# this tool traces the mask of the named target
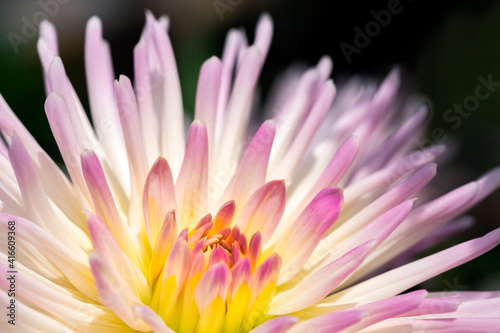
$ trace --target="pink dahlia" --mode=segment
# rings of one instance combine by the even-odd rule
[[[168,20],[147,14],[147,24],[134,51],[135,83],[123,76],[114,82],[109,45],[102,39],[101,22],[93,17],[86,26],[85,59],[93,127],[90,123],[60,60],[54,26],[43,22],[37,48],[44,68],[47,96],[45,110],[69,177],[48,156],[0,98],[0,128],[6,142],[0,141],[1,257],[0,299],[8,317],[1,320],[2,331],[23,332],[359,332],[498,332],[500,325],[500,292],[430,292],[409,289],[430,278],[485,253],[500,242],[500,230],[388,271],[386,266],[402,255],[463,229],[461,215],[500,185],[500,168],[429,202],[424,187],[436,174],[435,158],[445,150],[441,144],[414,151],[414,140],[421,135],[427,108],[398,98],[399,76],[395,69],[378,86],[353,80],[338,93],[330,77],[333,62],[325,56],[313,69],[287,74],[277,89],[268,108],[274,112],[247,141],[252,108],[256,107],[255,90],[271,41],[273,25],[267,14],[258,21],[254,43],[249,45],[243,31],[232,29],[227,38],[222,58],[212,57],[202,65],[199,76],[195,115],[186,138],[181,93],[174,55],[167,32]]]

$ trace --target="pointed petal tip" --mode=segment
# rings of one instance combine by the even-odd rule
[[[53,23],[52,23],[48,20],[45,19],[41,21],[39,26],[40,28],[40,38],[42,38],[43,39],[46,34],[47,33],[51,33],[55,31],[55,27]]]
[[[86,26],[87,32],[90,30],[101,32],[102,30],[102,22],[98,16],[94,15],[87,21],[87,25]]]

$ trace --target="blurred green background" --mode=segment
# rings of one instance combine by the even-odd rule
[[[334,59],[334,78],[359,73],[381,77],[395,64],[400,65],[407,80],[407,85],[430,99],[433,111],[428,129],[443,128],[456,150],[453,162],[438,169],[450,188],[474,179],[500,163],[500,89],[479,104],[478,108],[456,130],[443,119],[444,112],[456,103],[461,104],[467,96],[473,95],[478,82],[477,77],[492,75],[493,81],[500,81],[500,1],[400,1],[401,12],[392,16],[390,23],[371,39],[369,44],[347,62],[339,45],[344,42],[354,45],[355,27],[362,29],[373,19],[371,12],[385,9],[392,1],[370,1],[342,2],[322,0],[301,1],[227,0],[144,1],[122,0],[45,0],[35,1],[3,0],[0,4],[0,91],[12,108],[35,137],[54,159],[61,160],[48,126],[43,108],[44,94],[41,70],[36,51],[36,37],[29,38],[15,50],[8,37],[10,32],[21,36],[26,20],[32,22],[47,13],[58,29],[61,54],[69,75],[86,108],[88,109],[83,59],[83,42],[86,20],[93,15],[98,15],[103,21],[104,35],[111,45],[116,74],[133,75],[132,49],[139,38],[144,20],[144,10],[149,7],[157,16],[166,13],[172,18],[170,32],[177,58],[186,110],[192,113],[199,68],[203,61],[214,54],[220,56],[226,31],[232,27],[244,27],[251,40],[258,16],[264,11],[271,13],[275,23],[275,35],[260,83],[264,97],[276,75],[297,61],[312,65],[325,53]],[[423,286],[437,291],[449,289],[500,289],[500,248],[482,257],[433,279]],[[444,245],[448,246],[481,235],[500,225],[500,190],[470,212],[478,220],[472,230],[456,237]],[[215,8],[221,4],[229,9],[219,16]]]

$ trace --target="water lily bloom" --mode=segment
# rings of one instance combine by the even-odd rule
[[[269,15],[263,15],[257,25],[254,42],[250,44],[241,30],[229,31],[221,58],[211,57],[200,67],[194,119],[185,135],[181,90],[166,17],[156,19],[148,12],[146,25],[134,52],[134,83],[124,75],[114,82],[109,45],[103,40],[100,20],[92,17],[86,26],[85,63],[93,127],[89,121],[59,58],[55,27],[44,21],[37,47],[43,65],[47,98],[44,109],[65,165],[64,172],[46,154],[12,112],[4,100],[0,98],[0,128],[5,140],[0,142],[1,308],[15,304],[14,318],[1,319],[2,332],[292,332],[497,332],[500,325],[500,292],[433,292],[411,289],[426,280],[487,252],[500,242],[500,230],[391,269],[410,253],[426,249],[470,224],[465,212],[500,186],[500,169],[494,169],[477,180],[435,198],[424,187],[436,176],[436,158],[447,150],[441,145],[414,147],[422,135],[427,112],[425,104],[401,99],[398,94],[400,78],[396,68],[378,85],[355,78],[338,89],[330,79],[333,62],[326,56],[311,70],[293,69],[281,77],[266,106],[268,119],[256,128],[250,114],[259,103],[254,92],[271,42],[273,26]],[[8,251],[8,235],[15,235],[15,247]],[[15,296],[8,292],[14,287],[4,276],[14,276]]]

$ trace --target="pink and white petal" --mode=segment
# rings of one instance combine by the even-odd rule
[[[305,118],[312,105],[314,94],[318,88],[320,81],[319,72],[314,69],[310,69],[302,74],[296,87],[285,98],[285,100],[273,116],[276,123],[277,131],[275,141],[271,152],[269,173],[271,174],[279,172],[279,170],[275,170],[281,159],[285,154],[301,126],[301,123]]]
[[[153,332],[158,333],[176,333],[168,327],[166,325],[162,318],[148,306],[142,305],[134,305],[132,309],[133,312],[136,316],[147,324]]]
[[[454,299],[457,304],[457,309],[452,313],[439,312],[431,313],[425,313],[418,318],[431,318],[429,319],[439,318],[500,318],[500,297],[474,300],[464,300],[460,297],[461,293],[457,291],[456,296],[445,298],[429,298],[439,306],[439,301],[449,299]]]
[[[269,120],[264,122],[254,136],[248,147],[241,158],[237,168],[222,196],[219,200],[219,204],[224,203],[230,200],[234,200],[236,204],[236,209],[238,213],[245,203],[252,194],[256,190],[265,182],[267,172],[270,153],[274,138],[275,132],[274,121]],[[216,184],[219,188],[223,188],[220,184]]]
[[[249,259],[245,256],[240,260],[231,268],[231,272],[232,276],[231,284],[228,295],[228,299],[232,299],[235,295],[242,283],[249,285],[250,281],[251,271],[251,267]]]
[[[132,240],[135,237],[116,207],[115,201],[109,187],[98,157],[91,151],[85,151],[81,157],[82,169],[88,189],[94,204],[94,208],[98,218],[105,224],[121,248],[132,258],[136,257],[132,251],[138,251],[138,244]],[[143,261],[138,258],[135,259],[139,262]]]
[[[91,213],[87,211],[88,219],[88,228],[95,250],[103,264],[107,265],[109,269],[120,274],[123,280],[140,300],[148,304],[151,297],[151,291],[147,280],[137,264],[144,266],[142,259],[139,263],[133,263],[137,260],[131,260],[120,247],[119,244],[104,223]]]
[[[124,328],[125,325],[117,325],[111,320],[113,316],[112,312],[102,306],[79,300],[67,290],[58,290],[47,284],[37,279],[19,272],[16,277],[16,284],[23,287],[16,290],[16,301],[20,301],[26,304],[45,311],[65,324],[79,331],[85,331],[93,327],[97,329],[100,325],[107,328]],[[6,266],[0,265],[0,269],[4,274],[4,276],[8,276]],[[0,287],[6,291],[9,289],[1,280]]]
[[[282,315],[299,311],[316,303],[324,298],[333,290],[349,277],[352,273],[361,263],[374,247],[376,241],[369,241],[353,249],[340,258],[330,263],[315,273],[303,279],[292,288],[278,294],[274,297],[269,313],[275,315]]]
[[[195,290],[195,298],[200,314],[201,314],[206,307],[216,298],[219,297],[224,300],[226,298],[232,279],[230,270],[225,263],[218,263],[208,268],[208,269],[203,275]]]
[[[149,241],[152,248],[154,247],[159,233],[168,211],[176,208],[175,195],[175,191],[172,173],[167,161],[163,157],[159,157],[152,167],[146,179],[144,187],[142,202],[142,209],[146,226],[146,230]]]
[[[25,332],[41,333],[44,332],[60,332],[77,333],[78,331],[70,326],[64,324],[57,320],[52,316],[41,312],[37,309],[33,309],[32,307],[28,306],[21,301],[16,301],[17,311],[23,314],[23,320],[16,321],[16,325],[12,325],[7,322],[7,320],[2,320],[0,323],[0,329],[4,332],[10,333]],[[0,300],[1,304],[8,304],[11,298],[9,298],[5,292],[0,295]]]
[[[212,57],[203,63],[200,71],[197,88],[195,111],[195,119],[198,119],[204,122],[207,128],[207,133],[209,142],[214,143],[215,141],[215,130],[217,109],[217,105],[220,93],[221,78],[223,67],[221,60],[216,57]],[[210,150],[211,151],[215,148],[211,145]]]
[[[398,180],[405,175],[418,169],[427,164],[432,162],[441,154],[445,151],[445,146],[441,145],[436,145],[423,150],[413,152],[399,159],[383,169],[375,172],[353,184],[348,184],[345,189],[346,201],[346,205],[351,205],[358,202],[364,202],[367,200],[371,200],[379,194],[386,190],[387,186]]]
[[[326,188],[319,193],[304,210],[291,226],[287,232],[282,234],[274,246],[274,250],[280,255],[283,260],[283,268],[280,277],[280,285],[293,277],[302,267],[306,263],[321,239],[339,217],[343,199],[342,194],[342,190],[338,188]],[[296,248],[302,249],[297,253]]]
[[[151,13],[147,11],[146,16],[147,21],[146,28],[147,41],[151,48],[149,52],[157,59],[157,64],[149,63],[151,70],[156,70],[159,80],[161,94],[155,94],[161,103],[159,111],[160,133],[161,140],[160,143],[161,155],[165,157],[169,162],[173,172],[174,176],[178,174],[181,164],[181,160],[184,155],[184,122],[181,90],[179,80],[175,58],[171,43],[169,37],[161,23],[155,20]]]
[[[246,257],[248,257],[251,268],[251,272],[253,273],[258,265],[262,250],[262,241],[263,243],[262,237],[260,231],[258,231],[254,233],[250,240],[248,245],[248,249],[246,255]],[[253,234],[251,233],[246,233],[249,234]]]
[[[68,111],[66,115],[80,144],[83,144],[79,141],[85,141],[85,144],[91,146],[88,148],[94,150],[100,154],[100,147],[92,127],[83,107],[76,94],[76,93],[67,76],[64,66],[60,57],[57,56],[53,58],[47,73],[47,78],[51,93],[54,92],[62,96],[67,107]]]
[[[135,89],[140,117],[141,129],[143,138],[143,142],[148,142],[145,146],[145,151],[147,158],[147,166],[151,165],[160,155],[159,115],[155,109],[153,97],[155,89],[160,89],[157,79],[149,69],[148,56],[148,49],[146,39],[142,38],[134,49],[134,67]]]
[[[42,184],[29,155],[20,139],[15,135],[13,135],[9,153],[10,160],[22,195],[23,204],[30,219],[59,239],[70,249],[74,251],[80,252],[84,249],[89,249],[90,245],[88,241],[88,236],[83,231],[61,214],[57,214],[49,200]]]
[[[472,182],[454,190],[442,196],[419,207],[410,213],[405,222],[391,235],[388,238],[373,254],[360,270],[358,274],[364,274],[382,265],[418,242],[435,230],[450,220],[463,212],[463,207],[467,207],[478,193],[479,187],[477,183]]]
[[[312,267],[312,272],[316,271],[327,263],[339,257],[351,249],[358,246],[371,239],[375,240],[375,244],[372,248],[372,252],[378,248],[404,221],[413,208],[414,200],[408,200],[389,210],[381,215],[364,227],[350,236],[335,245],[331,244],[328,248],[318,247],[313,254],[312,258],[305,267],[307,268]],[[350,283],[361,277],[364,272],[357,271],[344,283]],[[371,260],[369,255],[367,260]],[[364,264],[361,264],[359,269]]]
[[[223,65],[220,86],[219,99],[218,97],[215,133],[216,144],[215,151],[217,151],[227,112],[227,107],[229,99],[231,86],[232,86],[232,79],[236,60],[242,48],[246,47],[247,43],[246,38],[243,31],[234,29],[231,29],[228,33],[226,37],[224,48],[221,61]]]
[[[122,188],[127,189],[129,185],[127,181],[127,176],[129,172],[128,168],[122,131],[116,103],[114,88],[113,86],[114,76],[110,51],[109,46],[102,38],[102,25],[100,20],[94,16],[87,22],[85,37],[85,64],[87,83],[87,88],[89,96],[90,106],[95,131],[106,152],[110,165],[114,166],[113,171],[117,176],[117,180],[121,182]]]
[[[370,112],[365,122],[354,131],[354,135],[358,136],[362,145],[365,146],[369,141],[369,140],[380,126],[380,122],[383,120],[393,104],[400,85],[400,74],[398,68],[394,68],[386,77],[374,95],[369,105]]]
[[[188,137],[185,157],[177,180],[175,184],[175,189],[177,205],[177,213],[180,224],[180,229],[187,228],[191,229],[197,224],[201,217],[208,212],[207,194],[208,184],[208,141],[206,127],[201,121],[196,120],[191,125]]]
[[[366,315],[366,312],[360,311],[342,311],[340,312],[335,312],[316,317],[302,322],[292,327],[287,333],[301,333],[305,332],[312,333],[336,333],[348,328],[357,323]]]
[[[91,252],[89,260],[92,271],[101,302],[108,307],[114,312],[130,327],[138,331],[149,331],[150,329],[149,325],[136,316],[133,311],[134,305],[143,305],[140,301],[129,288],[120,276],[116,275],[97,254]]]
[[[355,310],[366,311],[369,313],[361,320],[350,328],[351,330],[358,331],[370,326],[378,322],[398,316],[416,309],[422,302],[427,294],[427,291],[423,290],[419,290],[413,292],[362,305],[355,308]]]
[[[222,131],[221,137],[214,155],[218,163],[215,172],[225,171],[227,167],[235,164],[239,155],[241,148],[239,143],[243,140],[249,120],[254,91],[260,71],[261,55],[257,47],[252,46],[245,50],[241,64],[239,64],[229,102],[227,114]]]
[[[172,276],[175,276],[176,286],[176,293],[179,293],[187,278],[191,267],[193,255],[189,246],[187,242],[184,238],[179,237],[174,244],[168,256],[164,266],[163,275],[163,282]]]
[[[279,181],[275,180],[267,183],[258,189],[248,200],[237,217],[235,224],[239,227],[241,231],[247,235],[252,235],[258,231],[262,232],[262,239],[265,244],[270,239],[282,217],[285,206],[286,194],[286,188],[283,180]]]
[[[67,215],[69,219],[75,222],[79,227],[84,228],[84,216],[81,211],[81,206],[77,199],[77,197],[68,178],[47,154],[43,150],[29,132],[18,119],[0,94],[0,128],[7,141],[11,140],[10,137],[16,132],[28,151],[38,172],[43,169],[44,177],[41,177],[41,181],[49,197],[55,202],[60,203],[61,210]]]
[[[324,303],[329,303],[336,304],[346,302],[366,302],[378,300],[395,295],[415,285],[441,273],[471,260],[481,255],[495,247],[500,243],[500,229],[496,229],[482,237],[474,239],[452,247],[437,253],[379,275],[326,298]]]
[[[54,56],[59,55],[58,46],[58,39],[56,30],[53,24],[47,21],[43,21],[40,25],[39,38],[37,42],[37,50],[44,69],[44,73],[45,81],[44,83],[45,87],[46,95],[50,94],[49,84],[46,77],[45,73],[48,72],[48,69],[52,61]]]
[[[287,205],[288,209],[285,209],[287,218],[283,222],[291,220],[287,217],[298,215],[307,205],[323,188],[328,187],[337,186],[338,182],[342,179],[351,167],[359,151],[359,143],[356,137],[348,137],[334,154],[329,163],[318,178],[316,172],[312,175],[305,175],[304,179],[296,179],[288,190],[290,194]],[[310,185],[313,180],[315,185]],[[306,193],[305,197],[302,193]],[[313,176],[315,180],[311,179]]]
[[[500,319],[496,318],[458,318],[436,319],[417,319],[397,318],[395,319],[387,320],[369,327],[361,332],[366,333],[373,333],[377,332],[382,333],[408,333],[415,332],[430,333],[434,333],[438,332],[443,333],[496,333],[500,324]]]
[[[131,82],[126,76],[120,76],[119,81],[115,81],[115,90],[121,124],[127,152],[130,171],[130,182],[131,193],[129,210],[128,214],[133,228],[138,232],[144,227],[142,223],[142,212],[141,205],[144,182],[147,176],[148,169],[140,125],[136,125],[140,123],[135,95],[132,86]]]
[[[336,92],[336,89],[331,79],[321,86],[316,99],[308,115],[284,157],[277,165],[270,174],[270,179],[283,178],[287,179],[287,181],[292,181],[293,175],[295,171],[307,150],[311,142],[314,135],[324,119],[331,105]]]
[[[330,76],[332,72],[333,68],[333,63],[332,58],[327,55],[325,55],[320,58],[316,67],[317,70],[320,75],[320,80],[322,81],[326,81]]]
[[[96,300],[98,299],[95,287],[89,267],[87,254],[82,250],[75,252],[62,243],[62,238],[57,238],[32,222],[16,216],[12,216],[4,213],[0,213],[0,223],[4,230],[8,230],[8,221],[16,220],[16,237],[37,249],[42,256],[50,260],[53,264],[59,268],[62,273],[71,283],[75,288],[91,299]],[[27,245],[25,251],[30,251]],[[67,235],[63,237],[69,238]]]
[[[286,333],[293,326],[298,322],[298,318],[291,316],[281,316],[269,320],[253,329],[250,333]]]
[[[427,119],[428,111],[427,106],[425,105],[418,109],[399,126],[395,132],[389,136],[387,140],[379,145],[378,148],[370,152],[370,155],[360,162],[359,168],[355,171],[354,176],[350,181],[355,182],[384,167],[390,161],[400,156],[400,155],[413,141],[418,133],[423,127],[423,122]]]
[[[273,253],[259,265],[254,273],[251,277],[250,288],[251,292],[251,296],[250,303],[253,303],[255,300],[270,283],[277,285],[278,279],[282,265],[282,261],[279,255]]]
[[[54,25],[51,23],[47,21],[42,21],[40,24],[40,32],[39,30],[40,38],[42,39],[46,42],[53,54],[56,55],[58,54],[58,39],[56,30]]]
[[[264,61],[267,56],[271,42],[273,34],[273,22],[271,16],[267,13],[263,13],[260,17],[256,25],[254,45],[259,49],[261,56],[261,68],[263,65]]]
[[[426,298],[422,301],[418,307],[414,309],[399,316],[400,317],[409,317],[418,316],[429,315],[433,316],[437,314],[447,314],[447,316],[455,316],[457,308],[459,307],[462,302],[461,296],[455,296],[450,297],[430,298]]]
[[[174,244],[176,240],[177,232],[177,224],[174,211],[172,210],[166,214],[162,225],[157,238],[153,247],[153,253],[151,263],[151,280],[154,281],[158,278],[162,271],[164,267],[165,263]]]
[[[86,150],[92,150],[92,144],[77,135],[71,123],[68,115],[69,111],[63,97],[56,93],[51,93],[48,97],[45,104],[45,111],[53,134],[60,151],[66,167],[70,176],[73,181],[83,206],[88,208],[92,207],[92,201],[89,193],[81,170],[80,155]]]
[[[334,244],[346,237],[352,234],[366,225],[371,221],[384,212],[396,206],[421,189],[436,175],[436,165],[432,163],[422,168],[409,178],[397,186],[391,189],[374,201],[363,208],[356,214],[352,217],[347,219],[342,217],[339,221],[340,225],[329,235],[322,241],[322,244]]]
[[[494,298],[500,298],[500,291],[460,291],[462,292],[456,291],[445,291],[441,292],[430,292],[428,297],[433,297],[437,298],[444,297],[452,297],[459,296],[463,302],[468,302],[472,301],[489,299]]]

